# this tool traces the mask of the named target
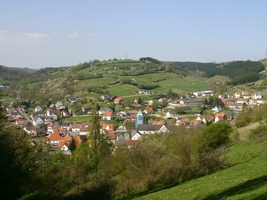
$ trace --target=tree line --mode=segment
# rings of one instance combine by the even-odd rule
[[[203,76],[209,78],[218,75],[226,76],[232,79],[228,84],[230,84],[234,85],[257,81],[261,78],[259,74],[259,72],[263,71],[265,69],[264,65],[260,62],[256,61],[232,61],[234,62],[224,63],[211,63],[189,62],[173,62],[173,68],[175,69],[179,69],[188,73],[189,75],[191,72],[195,72],[199,71],[198,75]],[[205,73],[200,73],[203,72]]]

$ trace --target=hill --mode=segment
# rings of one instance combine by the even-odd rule
[[[0,66],[0,82],[3,82],[8,83],[12,81],[20,81],[24,79],[28,78],[32,76],[36,70],[34,70],[27,68],[16,68],[8,67],[1,65]]]
[[[226,156],[230,165],[223,170],[185,182],[177,186],[160,190],[143,196],[136,197],[133,199],[143,200],[150,199],[148,200],[157,199],[182,199],[191,200],[196,199],[200,200],[233,199],[266,199],[267,195],[267,184],[266,186],[267,176],[266,169],[267,165],[266,148],[267,142],[266,140],[262,141],[248,140],[232,146]]]
[[[137,95],[140,89],[146,89],[155,94],[166,93],[170,88],[178,94],[183,95],[199,90],[218,90],[217,92],[223,92],[223,88],[215,84],[219,83],[238,84],[254,81],[265,77],[259,74],[264,68],[261,62],[243,61],[230,62],[222,64],[212,63],[184,62],[163,62],[149,57],[145,57],[138,60],[119,60],[115,59],[102,61],[96,60],[88,62],[80,63],[74,66],[70,66],[55,68],[46,68],[36,71],[24,69],[1,67],[0,82],[13,81],[12,87],[6,91],[10,97],[11,93],[15,99],[18,95],[24,99],[42,99],[42,103],[46,103],[50,98],[55,101],[66,98],[66,96],[81,96],[87,99],[95,98],[99,97],[101,93],[108,93],[118,96],[126,96]],[[220,75],[229,78],[227,79],[223,78],[215,83],[212,78]],[[93,89],[93,93],[87,92]]]

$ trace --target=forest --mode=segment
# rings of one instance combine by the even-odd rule
[[[212,76],[219,75],[228,77],[232,80],[227,84],[232,85],[236,85],[246,83],[254,82],[260,79],[261,78],[259,74],[259,73],[265,69],[264,65],[260,62],[256,61],[232,61],[234,62],[222,63],[210,63],[188,62],[173,62],[172,65],[174,69],[179,69],[184,71],[188,73],[191,71],[198,71],[203,72],[203,76],[207,78],[214,77]]]

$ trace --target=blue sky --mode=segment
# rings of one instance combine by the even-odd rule
[[[116,58],[123,59],[127,58],[132,59],[138,59],[142,57],[151,57],[164,61],[181,61],[222,62],[236,60],[258,60],[264,58],[267,50],[267,1],[263,0],[250,1],[244,0],[126,0],[46,0],[41,1],[31,0],[0,0],[0,64],[11,67],[22,67],[37,68],[69,66],[96,59],[103,60]]]

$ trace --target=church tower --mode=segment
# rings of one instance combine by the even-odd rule
[[[139,124],[145,124],[145,117],[142,113],[141,110],[139,110],[136,116],[135,121],[135,129],[137,130]]]

